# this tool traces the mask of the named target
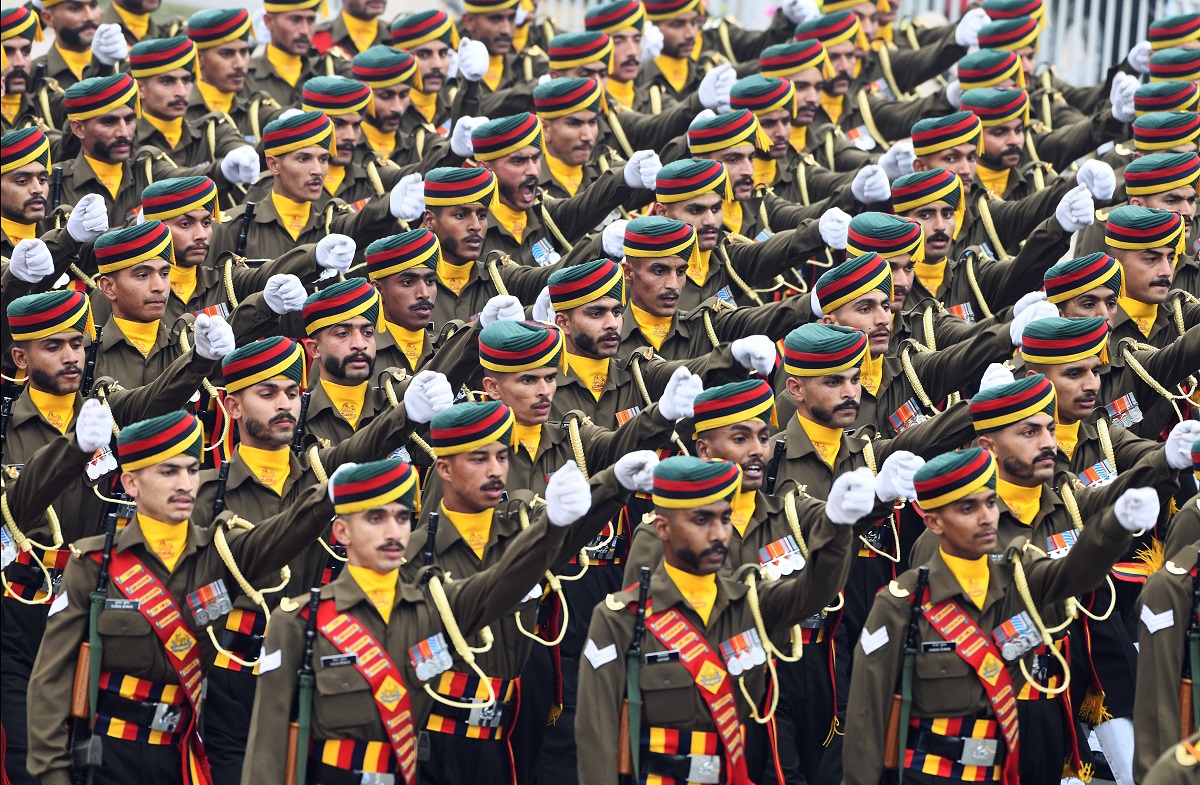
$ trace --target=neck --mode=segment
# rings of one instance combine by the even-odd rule
[[[1010,485],[1027,488],[1033,488],[1041,486],[1043,483],[1027,478],[1018,478],[1014,477],[1004,470],[1002,462],[997,459],[997,477]]]
[[[301,205],[312,202],[317,200],[310,200],[302,197],[298,198],[286,193],[278,188],[273,188],[271,194],[276,197],[287,200],[298,205]]]
[[[239,440],[241,445],[255,449],[266,451],[279,451],[289,449],[289,444],[279,444],[258,439],[248,434],[246,429],[239,429]]]
[[[80,52],[90,51],[90,45],[84,45],[80,44],[79,46],[72,45],[68,45],[61,39],[56,38],[54,44],[58,48],[61,50],[79,53]]]
[[[946,540],[942,539],[939,546],[944,556],[948,556],[957,559],[968,561],[977,561],[985,557],[988,554],[981,554],[973,552],[969,552],[958,549]]]
[[[608,359],[587,351],[583,351],[568,338],[566,342],[566,349],[567,353],[574,356],[591,360],[601,360]]]
[[[463,497],[452,491],[453,485],[450,483],[444,483],[444,493],[441,505],[446,511],[454,513],[471,514],[477,514],[493,508],[487,507],[480,507],[469,502]]]
[[[325,383],[338,385],[338,386],[351,388],[359,386],[366,383],[366,380],[358,381],[348,379],[344,377],[335,377],[328,373],[328,372],[323,366],[320,371],[320,380]]]

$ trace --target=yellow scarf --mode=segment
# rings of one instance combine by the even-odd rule
[[[820,458],[829,465],[832,470],[839,452],[843,435],[842,429],[827,427],[798,414],[797,417],[802,428],[808,436]]]
[[[169,153],[177,147],[182,136],[183,126],[183,118],[179,117],[172,120],[159,118],[147,113],[143,115],[147,121],[159,131],[167,141],[170,147]]]
[[[744,536],[747,527],[755,511],[755,498],[756,492],[752,491],[735,493],[732,503],[731,521],[740,536]]]
[[[179,299],[185,303],[190,301],[195,291],[197,284],[197,268],[193,266],[184,266],[172,264],[169,270],[169,277],[172,290]]]
[[[171,524],[159,521],[139,512],[137,517],[141,532],[149,550],[155,554],[171,572],[185,549],[188,529],[188,523]]]
[[[711,260],[712,251],[705,250],[697,251],[694,261],[689,260],[686,276],[698,286],[702,288],[708,277]]]
[[[92,54],[90,48],[83,51],[66,50],[59,46],[56,40],[55,47],[73,75],[78,79],[82,80],[84,71],[91,61]]]
[[[436,273],[439,279],[443,284],[457,295],[461,294],[468,281],[475,262],[468,262],[461,265],[454,265],[442,259],[438,260]]]
[[[1017,519],[1026,525],[1030,525],[1040,510],[1041,485],[1030,487],[1016,485],[997,477],[997,493]]]
[[[567,365],[589,389],[598,402],[607,383],[611,358],[596,359],[572,354],[568,352],[565,356]]]
[[[359,586],[380,615],[386,625],[390,621],[391,612],[394,606],[398,573],[398,568],[383,574],[378,573],[368,568],[347,564],[348,569],[351,576]]]
[[[262,484],[281,496],[287,479],[290,473],[290,464],[289,449],[268,450],[252,447],[242,442],[238,447],[238,453],[252,473]]]
[[[296,202],[272,190],[271,199],[284,227],[295,241],[300,235],[309,222],[311,210],[311,202]]]
[[[689,59],[680,59],[660,54],[654,61],[673,90],[678,93],[683,91],[687,83],[689,68]]]
[[[35,239],[37,236],[37,223],[31,223],[27,224],[14,221],[8,218],[0,217],[0,228],[14,245],[21,240],[26,239]]]
[[[396,147],[396,134],[378,129],[369,122],[364,122],[361,127],[371,149],[384,158],[390,158]],[[412,94],[416,93],[415,89]]]
[[[501,55],[489,55],[489,67],[483,78],[486,85],[494,92],[497,88],[503,75],[504,69],[504,57]]]
[[[1057,423],[1056,432],[1056,439],[1058,447],[1064,452],[1068,459],[1072,458],[1076,445],[1077,447],[1080,424],[1079,420],[1069,424],[1060,422]]]
[[[424,347],[425,330],[411,331],[401,326],[385,320],[385,326],[409,363],[411,369],[415,370]]]
[[[331,196],[336,194],[345,177],[345,166],[330,163],[328,168],[327,173],[324,179],[324,188]]]
[[[148,31],[150,22],[150,15],[134,13],[123,8],[114,2],[112,5],[113,9],[136,39],[141,40],[145,37]]]
[[[366,381],[350,386],[341,385],[322,378],[320,383],[337,411],[350,425],[352,429],[356,429],[358,420],[362,411],[367,385]]]
[[[964,592],[968,597],[979,609],[983,608],[989,583],[989,572],[987,556],[982,556],[977,559],[970,560],[952,556],[941,550],[941,555],[947,566],[958,581]]]
[[[16,118],[19,111],[22,100],[22,94],[13,93],[0,97],[0,112],[8,123],[12,123]]]
[[[694,575],[675,568],[664,563],[666,572],[690,606],[696,611],[706,626],[708,622],[715,602],[717,593],[716,574],[704,575]]]
[[[660,349],[665,339],[669,334],[673,317],[662,317],[651,314],[630,302],[629,304],[635,319],[642,333],[656,350]]]
[[[234,93],[227,93],[210,84],[203,81],[197,81],[195,84],[205,104],[210,110],[223,112],[227,114],[230,112],[235,95]]]
[[[873,396],[877,396],[882,378],[883,366],[883,354],[877,357],[873,357],[869,350],[861,368],[861,375],[860,379],[862,387]]]
[[[84,154],[84,158],[100,181],[115,199],[124,175],[124,167],[123,163],[112,164],[99,161]]]
[[[608,81],[607,88],[610,95],[622,106],[628,109],[632,109],[635,100],[636,92],[634,81],[622,82],[610,77]]]
[[[31,386],[27,389],[31,400],[47,422],[61,433],[65,433],[73,419],[74,413],[75,394],[58,395],[42,391]]]
[[[272,44],[268,44],[266,54],[268,60],[281,78],[291,86],[295,86],[299,79],[303,65],[301,57],[285,51]]]
[[[914,270],[917,277],[931,294],[936,296],[944,281],[946,266],[946,261],[936,263],[918,262],[914,263]]]
[[[426,122],[432,123],[435,117],[438,94],[419,91],[414,88],[410,92],[411,103],[421,114],[424,118]]]
[[[583,167],[570,165],[547,153],[544,158],[552,175],[572,197],[576,194],[582,182],[583,176]]]
[[[524,448],[531,457],[535,459],[539,445],[542,429],[541,425],[525,425],[514,421],[511,446],[515,448]]]
[[[529,37],[531,22],[527,22],[526,24],[515,28],[512,41],[512,50],[515,52],[522,52],[527,45]]]
[[[773,186],[778,176],[778,169],[776,159],[766,159],[754,157],[754,176],[755,184],[768,187]]]
[[[992,194],[994,198],[1001,199],[1006,191],[1009,174],[1011,170],[1007,169],[993,169],[981,163],[977,163],[977,174],[981,182],[988,191]]]
[[[1135,323],[1142,334],[1148,337],[1157,318],[1159,308],[1157,304],[1145,303],[1133,299],[1127,296],[1122,295],[1118,297],[1118,304]]]
[[[374,19],[362,20],[352,16],[343,10],[341,14],[349,35],[355,46],[360,53],[368,49],[373,45],[378,34],[378,22]]]
[[[452,512],[441,505],[441,514],[452,523],[463,539],[474,552],[482,560],[486,546],[490,538],[490,530],[495,510],[488,509],[478,513]]]
[[[844,95],[833,96],[821,91],[819,99],[820,103],[832,122],[836,124],[839,122],[844,110]]]
[[[729,231],[741,234],[744,220],[742,205],[740,201],[732,201],[723,205],[723,219],[724,225]]]
[[[807,125],[792,125],[790,135],[790,143],[793,149],[798,153],[803,154],[807,146]]]
[[[513,210],[498,199],[492,207],[492,213],[500,224],[520,243],[523,238],[523,234],[526,228],[528,219],[527,214],[523,211]]]
[[[149,322],[140,322],[114,317],[114,321],[119,330],[135,348],[146,358],[157,343],[160,321],[156,320]]]

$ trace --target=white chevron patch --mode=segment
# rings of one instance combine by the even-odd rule
[[[1141,612],[1141,620],[1151,634],[1174,625],[1174,616],[1173,609],[1168,609],[1160,613],[1155,613],[1147,606],[1143,605]]]
[[[260,675],[272,671],[281,667],[282,661],[282,651],[278,650],[271,653],[262,655],[259,662],[259,666],[258,670]]]
[[[604,665],[615,660],[617,656],[615,644],[610,644],[602,648],[598,647],[593,640],[589,639],[586,644],[583,653],[594,669],[598,669]]]
[[[865,629],[861,637],[861,643],[864,653],[869,655],[889,642],[889,635],[886,627],[881,627],[874,632],[867,632]]]

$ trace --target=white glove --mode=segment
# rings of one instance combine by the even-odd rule
[[[539,86],[545,84],[553,79],[554,77],[547,73],[542,75],[538,77],[537,84]]]
[[[1106,201],[1112,199],[1116,185],[1115,173],[1110,165],[1097,159],[1090,159],[1081,165],[1076,176],[1077,182],[1086,185],[1089,191],[1096,200]]]
[[[201,313],[195,319],[195,336],[194,349],[196,353],[205,359],[213,361],[219,360],[237,348],[232,328],[223,317]]]
[[[775,344],[766,335],[753,335],[748,337],[735,340],[731,345],[731,351],[735,360],[744,367],[753,371],[762,376],[768,376],[775,367],[777,356]]]
[[[1110,91],[1111,110],[1114,118],[1123,123],[1132,123],[1136,116],[1134,101],[1136,91],[1140,85],[1140,81],[1137,77],[1122,72],[1115,75]]]
[[[297,276],[289,274],[277,274],[269,277],[264,287],[263,298],[271,311],[281,316],[285,314],[302,310],[307,294],[304,285]]]
[[[485,327],[494,322],[501,321],[522,321],[525,317],[523,307],[519,299],[511,295],[497,295],[490,298],[485,304],[479,316],[480,325]]]
[[[354,462],[348,462],[340,464],[337,469],[330,475],[327,486],[327,491],[330,501],[336,504],[334,490],[336,478],[341,472],[348,470],[357,466],[358,464]]]
[[[445,375],[437,371],[426,370],[416,373],[404,394],[405,415],[409,420],[419,423],[429,422],[439,412],[453,405],[454,393]]]
[[[1179,471],[1192,468],[1191,450],[1192,446],[1200,437],[1200,422],[1193,420],[1184,420],[1174,426],[1167,438],[1164,447],[1166,460],[1170,468]]]
[[[860,169],[851,183],[851,190],[854,197],[859,203],[868,204],[886,202],[891,198],[890,180],[882,165],[867,165]]]
[[[292,107],[284,110],[277,119],[282,120],[290,119],[304,113],[300,109]]]
[[[839,208],[833,207],[822,214],[819,220],[818,228],[823,241],[829,248],[841,250],[845,249],[848,236],[848,230],[851,216]]]
[[[92,54],[99,63],[105,66],[111,66],[128,58],[129,48],[119,25],[114,23],[101,24],[96,28],[91,46]]]
[[[489,55],[485,44],[479,41],[475,41],[468,38],[462,38],[457,51],[458,57],[458,73],[465,81],[476,82],[480,81],[487,72],[490,65]]]
[[[620,485],[627,490],[635,492],[650,493],[653,489],[653,472],[659,461],[657,454],[651,450],[639,450],[627,454],[618,459],[614,467],[614,472]]]
[[[1014,311],[1013,319],[1010,325],[1010,338],[1013,346],[1018,347],[1022,346],[1024,329],[1032,322],[1039,320],[1058,316],[1058,309],[1046,299],[1031,303],[1018,314]]]
[[[894,501],[899,498],[914,499],[916,495],[913,481],[915,473],[926,464],[924,459],[908,451],[900,450],[889,455],[880,469],[876,491],[876,497],[883,502]]]
[[[220,168],[225,178],[232,183],[247,185],[255,182],[260,174],[258,154],[254,148],[246,145],[231,149],[222,160]]]
[[[534,320],[548,324],[554,324],[556,315],[551,298],[549,287],[545,286],[540,292],[536,300],[532,310],[532,316]]]
[[[892,145],[878,160],[878,165],[882,167],[889,181],[894,181],[900,177],[913,172],[913,163],[916,157],[911,140],[902,140]],[[889,198],[890,196],[890,183],[889,184]]]
[[[1012,372],[1001,363],[991,363],[985,370],[981,378],[980,387],[980,393],[984,390],[1009,384],[1015,381]]]
[[[39,282],[54,271],[54,264],[52,254],[44,242],[37,238],[20,240],[15,247],[10,260],[9,269],[13,276],[26,283],[35,284]]]
[[[1160,511],[1160,503],[1157,492],[1152,488],[1128,488],[1116,501],[1114,505],[1114,512],[1120,525],[1127,531],[1136,533],[1143,532],[1153,527],[1157,522]]]
[[[1146,75],[1149,71],[1152,49],[1148,40],[1143,40],[1134,45],[1130,50],[1126,59],[1130,66],[1139,73]]]
[[[965,13],[955,29],[955,40],[958,45],[964,47],[971,47],[978,46],[979,31],[991,21],[986,12],[981,8],[974,8]]]
[[[948,103],[957,109],[960,107],[961,98],[964,91],[959,80],[956,79],[949,82],[945,90],[945,97]]]
[[[1055,211],[1055,217],[1064,231],[1068,233],[1076,232],[1093,223],[1095,219],[1095,204],[1087,185],[1080,184],[1064,194]]]
[[[1033,303],[1044,301],[1048,299],[1045,291],[1038,291],[1030,292],[1024,295],[1017,301],[1013,307],[1013,316],[1015,317],[1019,315]]]
[[[451,137],[451,147],[454,154],[463,158],[470,158],[473,154],[473,143],[471,134],[475,129],[490,121],[487,117],[477,117],[463,116],[455,123]]]
[[[693,374],[685,367],[680,367],[675,370],[669,380],[659,401],[659,412],[666,421],[673,422],[684,417],[692,417],[694,413],[694,402],[697,396],[704,390],[703,381],[698,375]]]
[[[356,249],[356,242],[349,236],[333,233],[322,238],[316,245],[315,254],[318,266],[344,273],[352,266]]]
[[[393,217],[401,220],[412,221],[421,217],[425,211],[424,185],[421,173],[415,172],[400,179],[392,191],[390,197],[390,211]]]
[[[821,12],[815,0],[784,0],[780,7],[780,9],[783,13],[793,24],[798,25],[807,20],[821,15]]]
[[[827,517],[832,523],[840,525],[850,525],[869,513],[874,508],[877,491],[878,481],[869,468],[864,466],[850,472],[841,474],[835,479],[827,498],[825,512]]]
[[[638,150],[633,153],[625,165],[623,170],[625,183],[630,189],[642,189],[652,191],[656,190],[656,178],[662,164],[657,153],[651,150]]]
[[[602,233],[602,249],[606,256],[618,260],[624,258],[624,235],[629,221],[622,219],[617,219],[606,226]]]
[[[641,63],[643,66],[651,62],[661,54],[664,43],[664,38],[660,29],[652,22],[645,22],[643,29],[642,48]]]
[[[75,435],[77,444],[80,450],[86,454],[94,453],[110,444],[113,434],[114,419],[109,409],[96,399],[89,398],[84,403],[76,420],[75,427]]]
[[[514,25],[518,27],[524,26],[528,18],[528,14],[523,4],[518,3],[515,10]]]
[[[575,522],[588,513],[591,508],[591,487],[574,460],[570,460],[552,475],[548,481],[545,495],[547,515],[550,523],[556,527],[565,527]]]
[[[459,54],[457,50],[453,49],[449,49],[448,54],[448,63],[446,75],[447,80],[457,79],[459,66]]]
[[[730,93],[737,80],[737,75],[732,66],[726,62],[710,70],[703,79],[698,88],[698,96],[702,105],[707,108],[723,114],[730,111]]]
[[[90,193],[83,196],[75,206],[68,219],[67,228],[70,235],[77,243],[85,243],[108,231],[109,227],[107,208],[102,197],[95,193]],[[143,214],[139,210],[139,217]]]

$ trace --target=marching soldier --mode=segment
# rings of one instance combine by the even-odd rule
[[[247,85],[250,90],[266,94],[282,107],[293,108],[300,105],[302,84],[314,76],[350,75],[349,55],[335,51],[316,53],[312,46],[319,0],[280,0],[264,4],[264,23],[271,36],[261,55],[250,58],[247,75]]]
[[[478,48],[463,46],[454,22],[445,11],[436,9],[399,17],[391,24],[391,47],[413,56],[417,71],[405,82],[410,85],[410,108],[384,110],[376,87],[376,125],[368,118],[363,130],[371,146],[382,154],[385,148],[420,141],[420,137],[428,136],[430,127],[439,135],[449,133],[452,123],[452,107],[460,91],[471,87],[451,83],[448,73],[452,50],[458,50],[460,70],[464,52]],[[474,64],[468,63],[468,70],[474,77],[478,69]],[[475,115],[475,109],[464,108],[463,114]],[[405,124],[407,132],[392,136]],[[362,75],[355,75],[364,81],[372,81]],[[483,66],[485,72],[490,63],[484,61]],[[419,150],[421,145],[413,144],[413,149]],[[400,62],[392,56],[386,60]],[[377,57],[385,59],[381,51]]]
[[[514,46],[516,8],[520,0],[478,0],[463,4],[464,12],[459,24],[459,29],[465,37],[484,44],[488,53],[488,64],[486,72],[482,76],[482,81],[488,92],[505,90],[524,83],[534,82],[548,71],[545,51],[536,46],[530,46],[518,51]]]
[[[61,89],[51,89],[47,83],[35,84],[32,80],[32,45],[43,40],[41,17],[32,6],[17,6],[0,14],[0,45],[4,51],[6,63],[3,69],[5,84],[5,95],[0,98],[0,128],[5,134],[17,128],[36,124],[40,120],[52,129],[61,129],[66,116],[62,108]]]
[[[55,33],[54,43],[47,52],[34,60],[32,68],[42,73],[49,88],[63,90],[84,79],[110,72],[111,67],[127,57],[128,46],[118,25],[107,24],[100,30],[101,14],[98,2],[69,2],[65,0],[50,0],[41,6],[43,24]]]
[[[643,3],[646,21],[655,24],[662,33],[657,52],[652,52],[652,58],[643,57],[643,62],[636,82],[636,94],[645,97],[635,102],[633,109],[656,116],[677,103],[686,103],[699,86],[706,74],[717,69],[729,74],[725,79],[733,81],[732,68],[723,55],[706,50],[702,29],[704,15],[698,0],[654,0]]]
[[[312,46],[320,55],[325,55],[331,50],[338,49],[345,57],[350,58],[378,44],[390,43],[390,29],[380,18],[387,5],[379,0],[351,0],[345,3],[337,16],[317,25],[315,33],[312,37]]]

